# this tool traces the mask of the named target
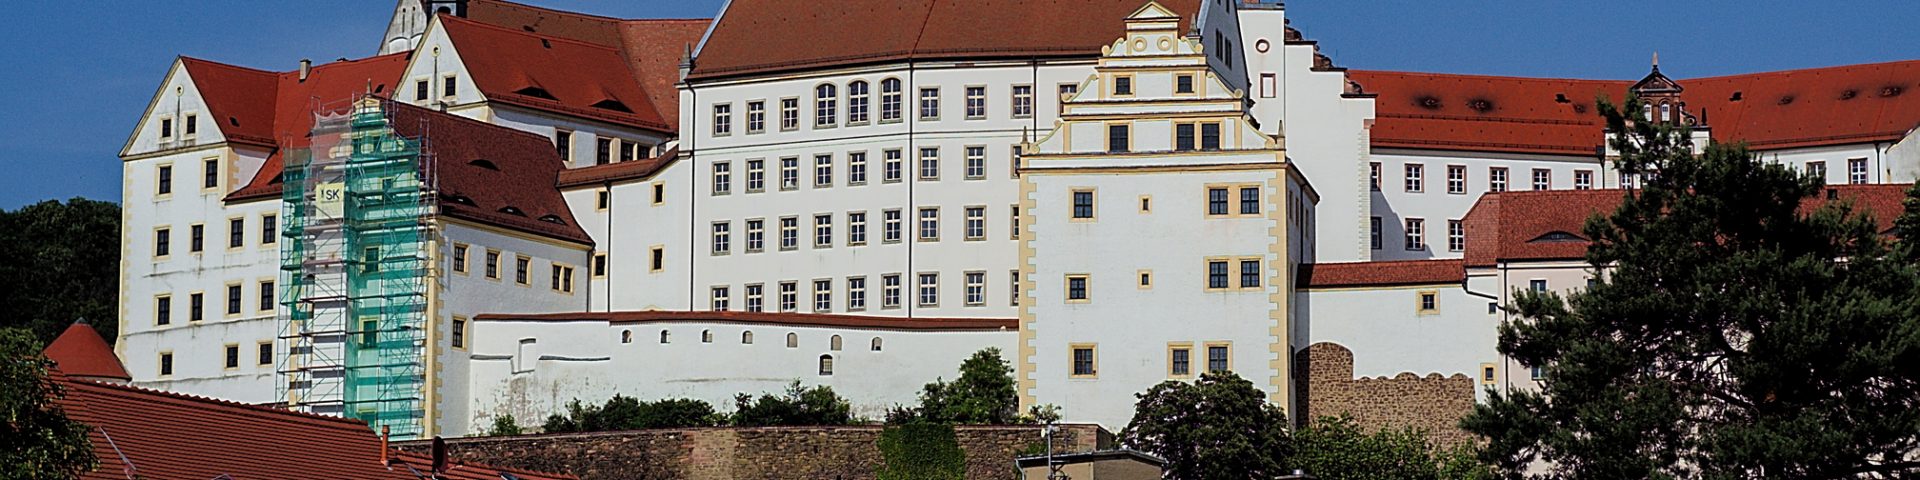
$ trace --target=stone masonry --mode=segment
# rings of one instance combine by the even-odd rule
[[[1444,449],[1472,441],[1472,436],[1458,427],[1459,421],[1471,412],[1475,401],[1474,381],[1460,372],[1446,378],[1436,373],[1422,377],[1412,373],[1402,373],[1392,378],[1353,378],[1353,353],[1341,345],[1323,342],[1314,344],[1298,354],[1297,362],[1306,373],[1303,395],[1306,399],[1303,420],[1347,415],[1365,430],[1409,428],[1425,431],[1431,442]]]

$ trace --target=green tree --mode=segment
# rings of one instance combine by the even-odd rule
[[[67,417],[56,402],[64,393],[64,389],[48,377],[48,370],[53,363],[39,353],[38,343],[27,330],[15,328],[0,328],[0,420],[0,443],[7,446],[0,449],[0,478],[19,479],[65,479],[93,469],[98,464],[86,432],[89,427]]]
[[[1383,429],[1368,434],[1349,417],[1323,417],[1296,431],[1292,438],[1295,452],[1290,464],[1293,468],[1302,469],[1322,480],[1424,480],[1490,478],[1490,472],[1474,462],[1471,446],[1463,446],[1456,450],[1439,451],[1430,446],[1423,432],[1407,429]]]
[[[850,402],[839,396],[828,386],[803,387],[798,381],[794,381],[782,395],[763,394],[756,398],[744,393],[736,395],[736,409],[732,416],[732,424],[739,426],[785,426],[846,425],[854,423]]]
[[[950,383],[940,379],[925,385],[919,397],[920,405],[915,408],[890,414],[890,422],[899,423],[916,421],[938,423],[981,424],[1009,424],[1018,422],[1018,404],[1012,366],[1002,358],[998,347],[989,347],[975,353],[961,364],[958,380]]]
[[[1123,444],[1127,447],[1156,455],[1166,460],[1165,478],[1181,480],[1233,478],[1272,478],[1289,472],[1284,467],[1292,453],[1285,414],[1280,408],[1266,401],[1267,394],[1235,373],[1204,373],[1196,382],[1165,381],[1138,395],[1135,414],[1121,434]]]
[[[8,259],[0,264],[0,327],[27,328],[40,345],[45,345],[78,318],[90,319],[93,327],[110,343],[116,340],[119,290],[120,228],[120,208],[116,203],[74,198],[65,203],[49,200],[10,211],[0,210],[0,258]]]
[[[601,405],[584,404],[577,399],[568,402],[565,414],[556,413],[549,416],[543,425],[543,431],[547,433],[580,432],[712,426],[721,423],[710,404],[700,400],[688,399],[666,399],[649,402],[644,402],[632,397],[617,394]]]
[[[1819,180],[1762,160],[1739,145],[1714,144],[1695,155],[1686,130],[1645,121],[1638,102],[1630,99],[1626,111],[1601,103],[1623,174],[1647,174],[1640,189],[1625,192],[1617,211],[1589,219],[1583,231],[1592,241],[1586,261],[1603,276],[1585,291],[1565,296],[1520,292],[1510,308],[1516,315],[1500,327],[1499,351],[1525,364],[1545,367],[1543,391],[1494,395],[1463,421],[1463,427],[1489,439],[1483,458],[1516,478],[1535,460],[1547,460],[1554,476],[1568,478],[1816,478],[1912,476],[1920,466],[1911,457],[1920,447],[1920,293],[1912,239],[1891,242],[1842,201],[1809,212],[1801,207],[1823,191]],[[1916,225],[1913,208],[1901,224]]]
[[[483,434],[486,436],[506,436],[519,435],[523,433],[522,429],[517,423],[515,417],[510,414],[504,414],[495,417],[491,427]]]

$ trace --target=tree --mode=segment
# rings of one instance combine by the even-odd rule
[[[38,343],[27,330],[16,328],[0,328],[0,419],[0,443],[8,446],[0,449],[0,478],[37,479],[60,479],[77,477],[79,473],[90,471],[98,464],[87,435],[89,427],[67,417],[55,401],[64,396],[64,389],[47,375],[53,363],[40,354]]]
[[[1166,460],[1166,478],[1180,480],[1228,478],[1273,478],[1289,472],[1284,467],[1292,453],[1285,414],[1280,408],[1265,401],[1266,393],[1235,373],[1204,373],[1196,382],[1165,381],[1138,395],[1135,414],[1121,434],[1123,444],[1127,447],[1156,455]]]
[[[854,422],[849,401],[840,397],[828,386],[802,387],[799,381],[793,381],[783,395],[763,394],[756,398],[744,393],[736,395],[736,409],[732,417],[732,423],[737,426],[787,426],[848,425]]]
[[[522,429],[517,423],[516,419],[510,414],[503,414],[495,417],[491,427],[483,434],[486,436],[506,436],[519,435],[523,433]]]
[[[1010,424],[1018,421],[1018,404],[1012,366],[1002,358],[998,348],[990,347],[977,352],[961,364],[959,378],[951,384],[940,379],[924,385],[918,407],[903,411],[897,411],[889,415],[891,423],[919,422],[973,424]]]
[[[1629,99],[1625,112],[1601,101],[1622,174],[1646,174],[1642,188],[1626,192],[1617,211],[1589,219],[1583,231],[1593,241],[1585,260],[1602,275],[1594,286],[1566,296],[1520,292],[1509,309],[1516,315],[1500,327],[1499,351],[1525,364],[1545,367],[1543,391],[1494,395],[1462,422],[1465,429],[1489,438],[1482,457],[1516,478],[1528,465],[1544,459],[1555,476],[1569,478],[1793,478],[1896,477],[1920,470],[1913,456],[1920,446],[1920,279],[1912,252],[1919,237],[1891,241],[1843,202],[1832,202],[1810,213],[1802,206],[1821,192],[1820,180],[1761,160],[1740,145],[1713,144],[1694,155],[1686,129],[1643,121],[1639,102]],[[1901,225],[1917,225],[1912,199]]]
[[[94,320],[91,324],[110,343],[116,341],[119,289],[120,231],[120,208],[116,203],[74,198],[65,203],[49,200],[10,211],[0,210],[0,258],[8,259],[0,264],[0,327],[18,327],[28,329],[41,346],[49,342],[79,317]]]
[[[1301,469],[1321,480],[1422,480],[1490,478],[1490,473],[1474,461],[1471,446],[1463,446],[1453,450],[1442,451],[1430,446],[1424,433],[1409,429],[1382,429],[1369,434],[1348,417],[1323,417],[1296,431],[1292,438],[1295,452],[1290,464],[1294,468]]]

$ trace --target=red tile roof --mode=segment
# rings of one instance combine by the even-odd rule
[[[555,184],[565,166],[548,138],[520,130],[494,125],[401,102],[386,101],[385,105],[394,128],[399,135],[411,138],[427,137],[425,142],[434,162],[433,169],[440,195],[438,206],[442,215],[526,232],[590,246],[594,242],[576,222]]]
[[[688,79],[702,79],[916,59],[1091,57],[1123,35],[1123,19],[1147,3],[1143,0],[851,0],[828,2],[795,2],[788,0],[731,0],[700,49]],[[1179,29],[1186,32],[1199,12],[1200,0],[1164,0],[1159,3],[1181,16]]]
[[[527,32],[617,48],[622,52],[630,69],[670,128],[677,128],[679,65],[684,54],[697,44],[712,19],[634,19],[626,20],[557,10],[499,0],[471,0],[467,8],[467,19],[512,30]]]
[[[1462,261],[1457,259],[1390,261],[1308,264],[1301,264],[1297,281],[1301,288],[1322,288],[1440,284],[1457,284],[1463,282],[1465,277]]]
[[[679,152],[677,147],[652,158],[563,170],[558,176],[558,187],[562,189],[637,179],[649,178],[676,160]]]
[[[776,325],[811,327],[833,327],[889,330],[1017,330],[1017,318],[909,318],[830,314],[723,311],[626,311],[622,312],[577,312],[542,314],[484,314],[475,316],[477,320],[526,321],[606,321],[614,323],[684,323],[689,322]]]
[[[44,349],[42,354],[56,363],[56,368],[66,375],[77,377],[88,377],[108,379],[130,380],[130,376],[117,356],[112,349],[92,326],[82,323],[74,323]]]
[[[232,202],[274,197],[279,194],[279,175],[284,168],[281,156],[287,149],[305,147],[313,124],[313,112],[324,103],[340,103],[365,93],[383,96],[390,94],[406,65],[407,53],[392,54],[314,66],[305,82],[300,80],[298,71],[270,72],[186,57],[180,58],[222,132],[230,141],[267,147],[273,150],[259,172],[243,187],[229,194],[225,200]]]
[[[215,478],[223,476],[237,480],[292,478],[419,479],[404,463],[393,466],[382,465],[381,441],[364,422],[126,386],[89,381],[61,375],[54,377],[64,387],[65,395],[58,403],[68,416],[89,426],[88,435],[100,465],[80,478],[114,479],[135,478]],[[572,478],[568,476],[511,470],[524,478]],[[475,472],[489,469],[478,465],[459,465],[449,471]],[[497,473],[490,477],[468,475],[460,478],[500,478]]]
[[[1617,102],[1624,99],[1632,82],[1611,80],[1579,80],[1351,70],[1348,77],[1378,97],[1371,144],[1376,147],[1530,153],[1589,156],[1604,142],[1604,127],[1592,105],[1601,94]],[[1677,80],[1689,112],[1704,116],[1712,137],[1719,142],[1744,141],[1758,150],[1898,140],[1920,125],[1920,60]]]
[[[1490,267],[1504,261],[1576,260],[1585,258],[1589,241],[1583,230],[1586,220],[1593,215],[1608,215],[1617,209],[1623,198],[1624,190],[1605,189],[1601,190],[1568,190],[1491,193],[1483,195],[1463,220],[1467,241],[1464,261],[1467,267]],[[1800,208],[1802,213],[1808,213],[1836,199],[1850,202],[1856,212],[1864,213],[1874,219],[1880,231],[1890,231],[1894,221],[1904,210],[1902,203],[1909,184],[1827,186],[1820,196],[1805,200]]]
[[[639,75],[617,44],[601,44],[507,28],[443,14],[438,20],[462,55],[461,59],[475,84],[490,101],[587,118],[664,133],[675,132],[675,126],[665,119],[642,84]]]

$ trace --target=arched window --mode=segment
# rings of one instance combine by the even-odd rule
[[[898,121],[901,119],[902,105],[902,90],[901,81],[896,78],[889,78],[882,81],[880,107],[880,122]]]
[[[664,329],[660,332],[659,339],[659,343],[666,344],[670,343],[670,332]]]
[[[703,330],[702,335],[702,343],[713,343],[713,333],[709,330]]]
[[[1653,121],[1655,113],[1653,104],[1649,102],[1644,105],[1645,110],[1644,115],[1645,119],[1649,121]]]
[[[621,334],[621,343],[626,344],[632,343],[633,337],[631,330],[623,330]]]
[[[1662,101],[1659,108],[1660,121],[1665,122],[1671,121],[1671,105],[1667,102]]]
[[[753,344],[753,332],[749,331],[745,331],[742,333],[741,342],[743,344]]]
[[[847,85],[848,112],[847,124],[863,124],[868,121],[869,85],[866,81],[854,81]]]
[[[798,337],[796,333],[791,333],[791,332],[787,334],[786,340],[786,344],[787,348],[798,348]]]
[[[834,369],[834,360],[832,356],[824,354],[819,357],[819,375],[824,376],[829,376],[833,375]]]
[[[832,84],[823,84],[816,87],[816,127],[822,127],[833,126],[837,121],[837,87]]]
[[[871,341],[871,350],[877,352],[882,350],[882,339],[879,337],[873,337]]]
[[[830,350],[834,351],[838,351],[842,350],[842,338],[838,335],[833,335],[830,339]]]

